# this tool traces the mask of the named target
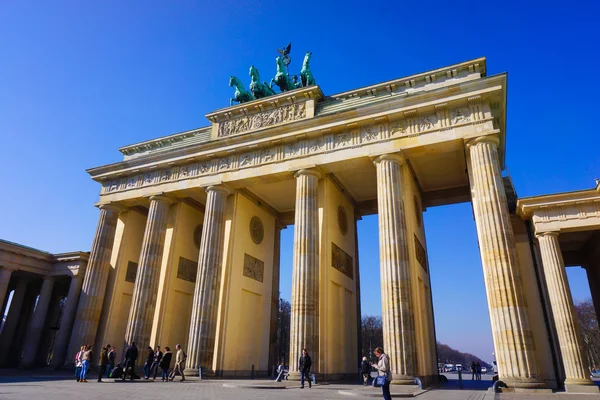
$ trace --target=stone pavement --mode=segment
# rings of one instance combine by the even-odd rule
[[[111,380],[99,383],[92,379],[87,383],[77,383],[63,372],[41,370],[35,371],[18,371],[2,369],[0,373],[0,399],[18,400],[23,399],[66,400],[125,399],[138,400],[161,399],[194,400],[213,399],[258,399],[264,400],[275,399],[343,399],[380,398],[381,389],[348,384],[325,384],[315,386],[311,389],[300,389],[296,383],[287,382],[278,384],[272,381],[262,380],[206,380],[190,379],[183,383],[176,381],[167,383],[148,381],[123,382]],[[549,394],[494,394],[485,390],[490,381],[473,382],[465,379],[464,390],[458,390],[457,382],[452,380],[443,388],[421,392],[416,389],[410,390],[392,387],[392,392],[406,397],[415,392],[419,400],[439,400],[443,399],[454,400],[511,400],[524,399],[541,400],[546,399],[559,400],[600,399],[599,395],[576,395],[563,393]]]

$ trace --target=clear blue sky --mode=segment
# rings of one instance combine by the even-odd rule
[[[507,166],[520,196],[589,188],[600,173],[597,140],[599,50],[598,5],[592,2],[439,2],[345,1],[341,2],[175,1],[54,1],[30,2],[7,0],[0,3],[0,171],[0,237],[52,252],[89,250],[97,221],[97,210],[91,205],[98,199],[99,185],[90,180],[84,169],[121,160],[117,147],[209,124],[204,114],[227,105],[232,92],[227,83],[230,75],[246,78],[249,65],[257,66],[265,81],[272,73],[276,49],[292,41],[292,71],[299,70],[303,52],[313,51],[312,67],[318,83],[326,95],[482,56],[488,57],[488,74],[509,72]],[[490,330],[471,205],[466,204],[430,209],[425,213],[438,339],[489,360],[492,350]],[[380,305],[376,217],[368,217],[359,223],[363,303],[363,314],[380,314]],[[293,228],[283,232],[282,296],[290,298],[291,241]],[[580,271],[569,272],[576,300],[589,295]]]

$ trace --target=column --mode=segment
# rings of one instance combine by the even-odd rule
[[[547,232],[536,235],[539,241],[544,273],[546,281],[560,348],[565,372],[565,388],[569,392],[587,391],[587,386],[593,385],[594,392],[598,392],[598,389],[589,377],[589,370],[583,349],[583,343],[566,274],[564,263],[558,239],[558,232]]]
[[[94,345],[106,289],[107,281],[110,270],[110,261],[112,253],[116,228],[121,208],[113,204],[100,205],[100,215],[96,233],[93,242],[82,287],[69,347],[68,354],[74,356],[79,349],[81,345]]]
[[[83,282],[83,273],[80,271],[79,273],[71,278],[69,289],[66,302],[61,319],[58,333],[56,338],[51,362],[51,366],[57,369],[61,367],[64,363],[69,342],[69,337],[71,333]]]
[[[55,278],[51,276],[44,278],[41,290],[37,302],[33,316],[25,337],[23,352],[23,357],[20,366],[24,368],[27,368],[35,366],[40,339],[43,332],[54,285]]]
[[[186,363],[186,373],[193,375],[198,375],[198,369],[201,365],[209,373],[213,372],[213,360],[215,341],[218,303],[220,286],[220,279],[222,267],[226,208],[227,198],[230,192],[225,186],[212,186],[207,188],[207,199],[205,208],[203,228],[201,239],[196,283],[194,293],[188,343],[188,357]]]
[[[276,219],[275,226],[273,256],[273,270],[271,296],[271,308],[270,329],[269,352],[269,361],[268,370],[270,374],[273,370],[273,366],[278,364],[279,347],[277,341],[277,326],[279,309],[280,283],[280,253],[281,231],[285,226],[281,225],[280,221]]]
[[[150,197],[150,207],[140,254],[139,265],[135,282],[125,339],[127,346],[134,342],[141,351],[150,345],[150,339],[156,304],[158,288],[167,224],[168,213],[172,200],[164,195]],[[138,358],[138,364],[143,363],[144,359]]]
[[[18,325],[19,319],[21,316],[22,308],[27,290],[29,279],[21,277],[19,277],[17,283],[5,324],[0,335],[0,367],[7,361],[8,354],[13,342],[15,331]]]
[[[510,387],[536,388],[545,385],[538,377],[538,371],[533,334],[529,326],[526,303],[520,276],[514,234],[511,224],[498,155],[499,138],[493,136],[485,136],[474,139],[467,143],[468,155],[468,168],[470,180],[472,200],[488,301],[493,338],[500,379]]]
[[[8,268],[4,267],[0,267],[0,313],[3,317],[3,311],[4,311],[3,307],[5,299],[8,294],[8,288],[13,269]]]
[[[381,289],[382,297],[382,314],[384,345],[384,350],[390,357],[390,365],[394,384],[414,384],[415,364],[415,335],[411,301],[410,264],[406,228],[406,222],[402,191],[402,167],[404,160],[402,156],[389,154],[377,157],[374,161],[377,173],[380,256]]]
[[[303,348],[306,348],[313,361],[312,371],[319,373],[319,277],[319,235],[318,212],[318,184],[321,174],[313,169],[296,171],[296,189],[293,270],[290,339],[290,358],[289,363],[290,379],[299,380],[298,361],[302,353]]]
[[[589,264],[585,266],[586,271],[592,299],[594,307],[597,317],[597,322],[600,324],[600,318],[598,318],[600,315],[600,262],[593,264]]]

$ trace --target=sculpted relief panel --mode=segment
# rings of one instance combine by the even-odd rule
[[[250,151],[246,148],[239,149],[241,153],[203,160],[197,162],[113,180],[103,183],[102,194],[135,189],[147,186],[222,173],[319,154],[332,152],[358,146],[371,144],[404,137],[417,136],[438,130],[454,128],[458,126],[484,122],[488,123],[478,126],[478,132],[484,129],[492,129],[492,121],[481,121],[481,115],[470,111],[475,107],[461,107],[450,110],[443,105],[437,108],[435,113],[424,115],[417,115],[416,111],[406,112],[404,119],[362,127],[355,126],[346,132],[326,134],[318,138],[297,140],[298,141]],[[227,121],[219,125],[219,135],[227,136],[243,132],[245,128],[250,130],[304,117],[306,112],[304,104],[295,104],[251,116],[239,118],[247,122]]]

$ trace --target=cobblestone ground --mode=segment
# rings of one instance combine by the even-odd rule
[[[62,373],[35,371],[29,373],[20,371],[0,370],[0,399],[18,400],[22,399],[67,400],[124,399],[138,400],[161,399],[169,400],[206,399],[265,399],[352,399],[381,398],[380,389],[347,384],[319,385],[310,389],[301,389],[295,384],[288,382],[286,389],[269,389],[256,387],[271,387],[276,384],[271,381],[256,381],[246,380],[226,381],[222,380],[202,381],[190,379],[185,382],[171,382],[167,383],[147,381],[124,382],[109,380],[101,383],[91,380],[87,383],[77,383]],[[457,399],[478,400],[496,400],[539,399],[572,400],[600,398],[598,395],[576,395],[563,393],[549,394],[494,394],[486,390],[489,382],[481,381],[477,383],[465,380],[463,390],[458,390],[457,381],[452,381],[442,389],[428,391],[416,397],[420,400]]]

